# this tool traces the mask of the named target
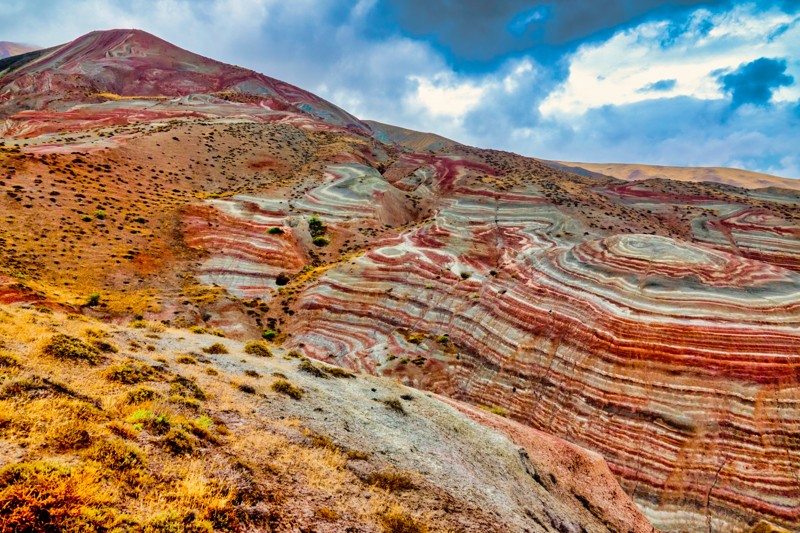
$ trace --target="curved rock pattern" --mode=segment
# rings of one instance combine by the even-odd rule
[[[457,180],[452,181],[453,196],[442,199],[434,220],[399,235],[368,254],[330,270],[301,296],[293,340],[318,357],[381,374],[395,375],[412,384],[475,403],[502,406],[516,418],[602,453],[627,489],[657,525],[668,530],[694,530],[709,521],[714,528],[741,527],[753,514],[769,516],[787,525],[800,522],[797,471],[800,460],[797,445],[800,382],[800,274],[777,265],[667,236],[628,234],[583,240],[586,226],[530,188],[488,195]],[[672,198],[654,193],[637,195],[647,204]],[[696,195],[694,202],[709,202],[712,198]]]

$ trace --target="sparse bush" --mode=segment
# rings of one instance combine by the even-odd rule
[[[338,378],[355,378],[355,374],[347,370],[340,367],[335,366],[331,366],[324,369],[332,376]]]
[[[416,487],[408,474],[402,472],[389,470],[390,471],[372,472],[367,478],[367,483],[371,485],[390,492],[396,492],[415,489]]]
[[[203,352],[209,354],[228,354],[229,352],[227,348],[223,344],[219,343],[215,343],[210,346],[201,349]]]
[[[173,395],[169,397],[169,402],[177,404],[187,407],[191,409],[199,409],[201,405],[199,401],[193,398],[189,398],[182,395]]]
[[[288,274],[284,273],[279,273],[276,278],[276,285],[280,286],[284,286],[288,284],[291,280],[290,276]]]
[[[140,387],[135,389],[128,392],[127,397],[127,404],[137,404],[146,402],[154,400],[160,397],[159,393],[154,390],[150,388],[144,387]]]
[[[181,376],[176,376],[170,383],[170,389],[171,393],[176,394],[193,397],[199,400],[206,400],[206,394],[198,384],[192,379]]]
[[[262,357],[271,357],[272,354],[265,342],[257,341],[250,341],[245,344],[244,352],[250,355]]]
[[[252,386],[248,384],[244,383],[242,383],[237,385],[237,389],[247,394],[254,394],[256,393],[256,389]]]
[[[382,403],[388,408],[398,413],[405,415],[406,412],[402,404],[398,399],[394,398],[390,398],[382,400]]]
[[[260,378],[261,376],[257,371],[248,369],[244,371],[244,375],[255,378]]]
[[[127,439],[133,439],[137,437],[137,431],[130,426],[122,422],[116,420],[111,422],[106,426],[111,432],[120,437]]]
[[[95,460],[111,471],[126,471],[135,468],[144,466],[146,462],[143,452],[136,446],[120,439],[112,438],[98,443],[90,450],[89,457]]]
[[[281,235],[285,233],[283,229],[279,227],[272,227],[268,230],[268,234],[275,235]]]
[[[430,528],[421,520],[409,514],[398,506],[394,506],[383,513],[380,517],[381,525],[385,533],[428,533]]]
[[[464,280],[465,280],[469,279],[472,275],[472,273],[468,271],[463,271],[460,273],[460,277]]]
[[[112,366],[107,369],[105,375],[108,380],[126,384],[135,384],[150,379],[154,373],[151,367],[145,365],[140,363],[128,362],[121,364]]]
[[[0,353],[0,367],[4,367],[8,368],[13,367],[18,367],[20,366],[19,362],[13,355],[5,353]]]
[[[176,362],[180,364],[188,364],[195,365],[197,364],[197,360],[193,357],[188,355],[181,355],[176,358]]]
[[[168,451],[174,455],[183,455],[191,453],[195,447],[191,437],[185,431],[178,429],[172,429],[161,441],[161,445],[165,447]]]
[[[205,369],[206,375],[215,376],[219,375],[219,373],[216,369],[209,367]]]
[[[326,237],[320,236],[319,237],[315,237],[312,242],[315,246],[320,247],[324,247],[328,245],[330,241]]]
[[[297,387],[293,385],[284,379],[279,379],[273,383],[271,387],[272,391],[284,394],[298,401],[303,395],[303,391]]]
[[[334,510],[328,507],[323,507],[315,510],[315,515],[319,518],[328,522],[334,522],[340,520],[340,515]]]
[[[94,307],[98,306],[100,302],[101,295],[98,293],[93,293],[91,294],[90,294],[87,300],[87,306]]]
[[[315,377],[327,379],[328,377],[327,372],[321,368],[316,366],[308,359],[303,359],[300,363],[298,367],[300,371],[307,373]]]
[[[48,342],[43,349],[43,354],[59,359],[85,361],[93,365],[99,363],[102,359],[100,352],[92,346],[74,337],[63,334],[55,334]]]
[[[118,353],[118,348],[114,345],[106,341],[98,339],[91,340],[91,344],[101,352],[110,353]]]
[[[271,330],[266,330],[262,333],[262,337],[267,340],[271,341],[274,340],[277,335],[276,331],[269,329]]]
[[[287,353],[285,357],[290,359],[297,358],[301,358],[303,357],[302,353],[297,350],[292,350]]]
[[[416,345],[422,344],[426,338],[425,334],[421,333],[414,333],[407,336],[406,339],[408,343]]]

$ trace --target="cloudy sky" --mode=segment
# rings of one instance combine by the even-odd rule
[[[91,30],[130,27],[141,28],[195,52],[288,81],[323,96],[360,117],[438,133],[472,145],[502,149],[549,159],[677,165],[734,166],[800,179],[800,1],[745,2],[681,0],[199,0],[0,0],[0,39],[49,46],[71,40]]]

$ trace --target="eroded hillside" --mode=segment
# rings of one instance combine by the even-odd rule
[[[391,377],[409,385],[489,408],[527,426],[544,430],[603,455],[623,487],[656,526],[665,530],[742,529],[764,518],[791,528],[800,523],[800,492],[798,488],[798,348],[800,344],[800,214],[797,193],[773,189],[747,190],[721,184],[653,180],[626,182],[608,177],[576,175],[516,154],[449,145],[433,150],[414,150],[375,139],[365,123],[319,112],[331,103],[308,109],[255,91],[214,94],[202,95],[108,95],[62,110],[64,99],[41,103],[38,109],[8,111],[0,154],[0,269],[0,302],[50,306],[119,324],[142,318],[170,326],[220,329],[239,341],[265,337],[278,346],[356,370]]]

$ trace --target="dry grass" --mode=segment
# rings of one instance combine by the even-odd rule
[[[425,524],[406,510],[396,495],[413,489],[398,476],[363,481],[347,468],[348,460],[371,461],[369,454],[344,451],[327,436],[307,431],[298,419],[268,420],[255,409],[261,397],[238,394],[229,384],[238,377],[216,368],[194,365],[182,366],[180,374],[143,356],[127,357],[125,348],[105,354],[107,364],[100,368],[84,364],[59,365],[58,382],[47,378],[55,359],[42,350],[50,338],[60,334],[76,338],[102,339],[125,346],[131,341],[144,344],[149,327],[114,332],[96,321],[0,307],[0,438],[25,448],[25,460],[0,469],[0,533],[66,531],[215,531],[284,530],[293,528],[289,508],[311,505],[304,528],[314,529],[322,522],[344,527],[362,524],[373,530]],[[283,377],[272,383],[272,390],[299,400],[304,391]],[[158,352],[173,360],[182,352]]]

